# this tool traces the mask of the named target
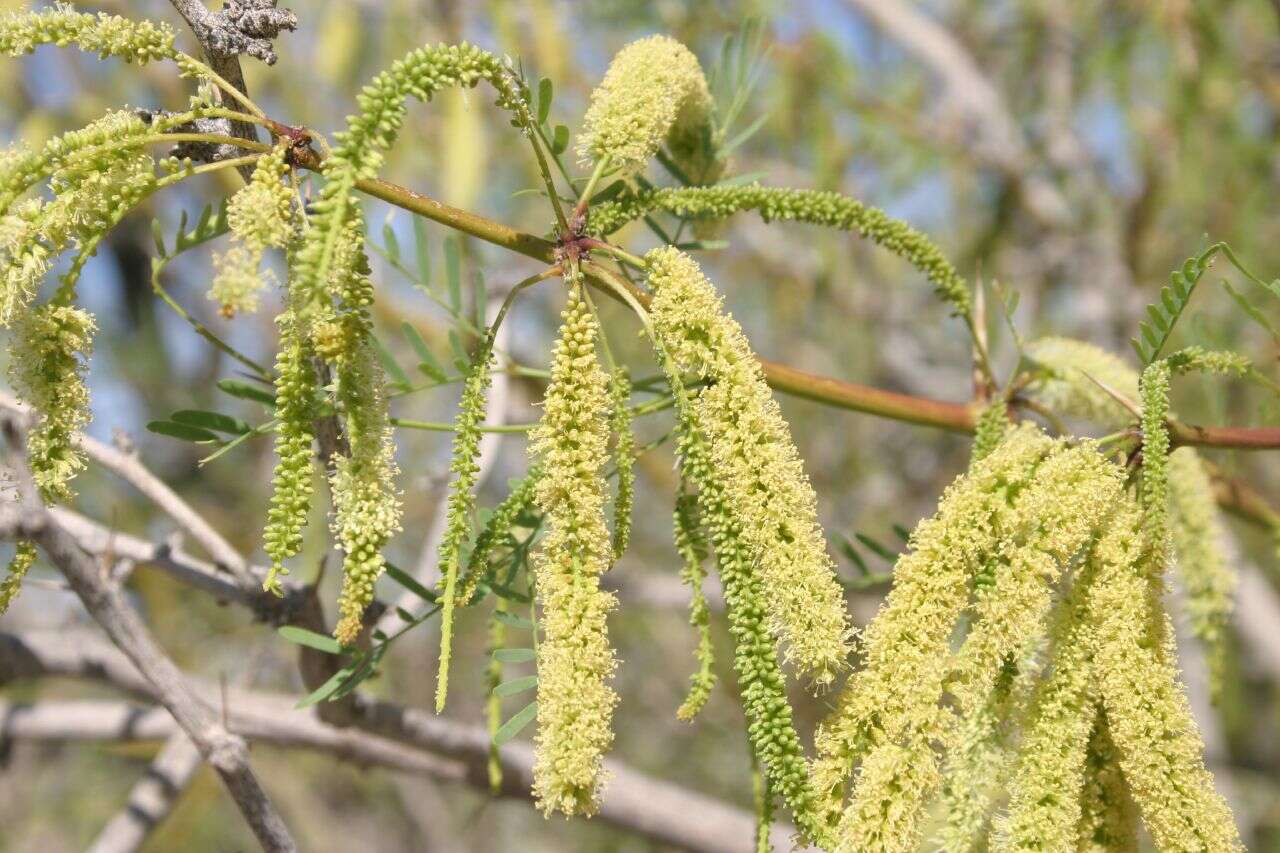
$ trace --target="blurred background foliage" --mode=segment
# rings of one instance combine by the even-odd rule
[[[948,30],[986,76],[1021,140],[1015,157],[999,149],[1000,128],[971,120],[956,105],[985,93],[949,83],[863,16],[864,0],[569,2],[562,0],[290,0],[302,26],[279,41],[276,67],[244,61],[249,90],[274,118],[331,132],[340,128],[363,81],[409,49],[426,42],[467,40],[520,59],[529,77],[555,81],[551,123],[576,128],[588,95],[614,51],[639,36],[666,31],[690,45],[708,67],[748,15],[762,18],[768,53],[741,126],[760,120],[762,129],[735,152],[731,169],[779,185],[838,190],[885,208],[935,237],[965,274],[1020,293],[1015,322],[1024,338],[1053,333],[1090,340],[1130,358],[1127,341],[1170,270],[1214,240],[1227,240],[1266,279],[1280,272],[1280,4],[1263,0],[944,0],[919,7]],[[846,234],[740,216],[714,234],[730,247],[700,254],[760,355],[811,371],[956,402],[970,397],[969,354],[963,330],[904,263]],[[172,236],[181,210],[193,214],[236,188],[228,172],[161,196],[110,235],[79,288],[102,327],[92,365],[96,437],[126,442],[246,553],[257,553],[273,458],[269,439],[258,439],[203,467],[204,449],[145,431],[144,424],[180,409],[215,409],[260,420],[261,410],[214,387],[236,369],[151,294],[151,216]],[[610,574],[624,601],[610,628],[621,659],[616,754],[642,770],[749,805],[750,775],[743,725],[727,670],[705,713],[691,726],[674,718],[693,661],[669,520],[675,479],[670,447],[662,446],[641,460],[634,547]],[[646,850],[650,845],[587,821],[545,821],[526,804],[338,764],[326,758],[256,749],[260,770],[306,850]],[[813,479],[834,549],[858,532],[897,548],[896,526],[911,528],[965,463],[967,439],[787,398],[781,400]],[[537,234],[551,229],[548,211],[525,145],[478,89],[414,108],[384,177]],[[116,809],[155,748],[72,745],[0,749],[0,851],[80,849]],[[0,136],[37,142],[119,106],[181,106],[189,88],[163,65],[140,69],[46,48],[27,60],[0,63]],[[240,611],[220,607],[157,574],[138,571],[130,588],[168,650],[189,669],[301,694],[293,647]],[[1280,686],[1238,642],[1226,696],[1204,724],[1252,850],[1280,850]],[[407,528],[389,551],[393,562],[413,567],[447,475],[448,433],[399,431]],[[150,844],[151,850],[235,850],[252,842],[207,768]],[[395,358],[413,364],[400,324],[409,321],[447,365],[449,318],[407,277],[375,257],[380,336]],[[273,310],[226,322],[205,295],[210,273],[207,248],[171,263],[163,283],[182,305],[258,361],[269,362],[274,345]],[[1177,333],[1185,342],[1238,349],[1273,372],[1280,345],[1237,309],[1213,276]],[[1174,407],[1187,422],[1247,425],[1280,424],[1276,396],[1244,384],[1190,378],[1176,385]],[[434,621],[401,640],[367,690],[428,707],[438,634]],[[163,540],[171,529],[148,503],[93,467],[77,481],[83,512],[122,529]],[[477,722],[484,716],[485,619],[462,613],[451,716]],[[545,287],[517,306],[509,349],[522,365],[545,366],[561,296]],[[466,293],[478,275],[496,292],[537,270],[531,262],[466,239],[457,244]],[[5,622],[20,627],[60,627],[80,618],[70,595],[32,583]],[[1208,455],[1273,499],[1280,495],[1280,466],[1273,455],[1217,451]],[[371,241],[413,255],[416,234],[406,214],[369,203]],[[481,502],[492,506],[524,468],[523,435],[508,435]],[[458,389],[450,385],[398,401],[398,417],[450,421]],[[1260,531],[1235,524],[1240,560],[1256,563],[1280,589],[1274,546]],[[297,574],[335,581],[319,506]],[[536,419],[541,379],[513,378],[505,416],[510,423]],[[648,373],[630,319],[604,305],[615,346],[638,374]],[[95,3],[109,12],[181,23],[163,0]],[[437,287],[445,269],[445,228],[422,228]],[[858,624],[866,623],[883,586],[850,594]],[[796,695],[802,726],[812,726],[831,699]],[[993,322],[998,365],[1012,370],[1014,349]],[[641,442],[667,429],[663,416],[640,422]],[[634,225],[622,242],[645,249],[654,239]],[[1065,218],[1035,200],[1036,187],[1058,197]],[[858,553],[874,574],[890,563],[861,545]],[[47,695],[85,695],[86,686],[41,685]],[[715,616],[722,666],[728,662],[725,625]],[[5,696],[26,699],[37,688],[14,684]],[[848,579],[863,570],[842,555]]]

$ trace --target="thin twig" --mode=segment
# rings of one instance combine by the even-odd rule
[[[195,744],[204,758],[214,767],[265,851],[295,851],[297,847],[284,823],[249,764],[247,747],[242,739],[228,732],[190,690],[181,671],[162,651],[119,587],[105,579],[95,562],[56,521],[40,502],[26,461],[24,438],[11,421],[7,429],[10,448],[10,464],[17,476],[21,506],[6,506],[0,513],[0,537],[12,540],[27,539],[38,544],[53,564],[58,567],[93,618],[153,688],[157,699]]]
[[[89,853],[134,853],[141,848],[152,831],[165,819],[200,767],[201,759],[199,751],[183,731],[176,731],[168,739],[149,767],[130,792],[125,807],[110,820],[88,848]]]

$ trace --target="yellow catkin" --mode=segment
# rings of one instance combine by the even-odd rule
[[[1226,534],[1214,494],[1212,482],[1200,457],[1192,447],[1181,447],[1172,452],[1169,458],[1170,531],[1172,536],[1175,568],[1185,593],[1184,604],[1193,633],[1206,647],[1212,685],[1215,695],[1221,688],[1227,652],[1227,628],[1232,610],[1237,578],[1229,566],[1224,551],[1224,538]]]
[[[690,256],[670,247],[648,253],[649,281],[656,292],[651,308],[654,333],[662,350],[680,372],[711,380],[704,386],[688,393],[693,419],[706,441],[710,460],[723,484],[725,500],[769,593],[766,602],[770,630],[784,643],[786,660],[819,685],[829,685],[846,664],[850,649],[850,632],[845,604],[817,517],[816,498],[786,424],[740,326],[724,311],[721,298]]]
[[[1051,672],[1038,688],[1028,717],[1009,791],[1009,809],[995,821],[995,849],[999,851],[1070,850],[1075,842],[1081,812],[1080,792],[1084,782],[1088,744],[1097,714],[1092,663],[1091,586],[1096,582],[1093,564],[1076,576],[1070,596],[1061,608],[1051,632]]]
[[[879,614],[864,632],[865,666],[849,680],[835,711],[820,727],[815,742],[819,756],[813,765],[814,789],[827,797],[831,819],[839,814],[847,782],[860,758],[863,765],[839,827],[841,849],[864,850],[868,839],[894,838],[887,850],[911,850],[920,841],[919,815],[938,783],[937,761],[930,744],[949,729],[949,714],[940,706],[955,624],[969,600],[970,583],[993,551],[1013,512],[1011,500],[1055,443],[1030,425],[1013,428],[1003,443],[945,491],[935,516],[922,522],[911,536],[911,550],[899,559],[894,572],[894,585]],[[888,836],[885,821],[892,819],[893,836]]]
[[[260,271],[264,251],[269,247],[284,248],[293,237],[293,209],[294,193],[285,180],[287,143],[281,142],[259,160],[250,181],[231,198],[227,210],[227,222],[235,242],[228,250],[214,256],[215,275],[210,287],[209,298],[219,303],[224,316],[231,317],[239,313],[251,313],[257,310],[261,291],[275,279],[269,271]]]
[[[578,153],[586,161],[598,161],[606,157],[626,174],[641,171],[665,139],[669,139],[677,151],[694,148],[690,138],[700,135],[707,124],[712,104],[706,80],[696,57],[686,46],[667,36],[656,35],[630,43],[614,57],[601,84],[594,90],[584,118]]]
[[[947,754],[941,793],[943,823],[936,836],[939,853],[973,853],[984,848],[992,800],[1001,789],[1012,757],[1008,740],[1009,719],[1017,713],[1024,690],[1017,690],[1019,666],[1013,659],[1007,661],[996,684],[979,710],[959,720]]]
[[[1133,414],[1098,384],[1099,382],[1133,402],[1138,398],[1138,373],[1117,356],[1089,343],[1061,337],[1047,337],[1031,341],[1026,348],[1026,355],[1045,368],[1049,375],[1040,379],[1032,388],[1038,400],[1059,415],[1081,418],[1105,427],[1118,428],[1134,421]]]
[[[1098,576],[1089,606],[1097,622],[1093,652],[1097,686],[1120,759],[1120,766],[1152,839],[1164,851],[1243,851],[1229,807],[1213,787],[1213,779],[1203,762],[1203,744],[1179,681],[1172,628],[1159,608],[1163,550],[1151,546],[1148,521],[1130,510],[1116,520],[1110,535],[1102,538],[1094,552]]]
[[[596,812],[603,773],[603,756],[614,740],[610,721],[618,698],[608,683],[617,665],[608,639],[606,619],[617,599],[599,588],[599,578],[612,562],[612,544],[606,521],[604,467],[608,458],[609,416],[608,378],[597,360],[598,323],[574,277],[554,353],[542,420],[532,437],[531,449],[545,472],[536,486],[536,503],[544,514],[548,530],[533,561],[542,635],[537,651],[538,701],[533,787],[539,807],[546,813],[589,814]]]
[[[676,547],[683,560],[681,579],[690,589],[690,624],[698,631],[698,644],[695,656],[699,668],[690,678],[690,687],[685,699],[677,711],[677,718],[683,721],[690,721],[701,711],[708,699],[717,679],[714,668],[714,650],[710,629],[710,614],[705,594],[702,587],[706,574],[703,564],[710,550],[701,529],[696,497],[683,491],[677,497],[674,519],[674,538]]]
[[[1105,713],[1099,710],[1090,740],[1086,759],[1085,778],[1081,799],[1081,815],[1077,833],[1077,853],[1134,853],[1138,850],[1137,833],[1137,813],[1119,765],[1119,754],[1111,738]]]
[[[991,690],[1003,660],[1019,651],[1028,638],[1044,634],[1043,623],[1051,605],[1054,587],[1066,563],[1085,545],[1122,490],[1124,471],[1103,458],[1089,442],[1057,452],[1040,465],[1035,482],[1018,495],[1010,529],[1005,530],[992,586],[978,593],[974,608],[974,624],[957,654],[948,687],[963,714],[975,713]]]

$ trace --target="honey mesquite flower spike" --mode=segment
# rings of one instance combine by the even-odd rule
[[[578,153],[585,162],[607,160],[627,175],[640,172],[666,139],[676,152],[694,149],[709,123],[712,102],[706,79],[695,55],[684,45],[668,36],[655,35],[630,43],[615,55],[601,83],[593,92],[584,118]]]
[[[803,837],[826,849],[829,832],[818,808],[819,802],[810,781],[808,763],[793,721],[793,712],[787,697],[776,644],[766,624],[766,589],[743,541],[740,529],[725,499],[721,475],[711,464],[707,444],[694,419],[694,410],[680,376],[670,359],[660,352],[676,401],[682,475],[698,486],[697,505],[700,518],[710,538],[723,586],[730,631],[734,641],[734,666],[748,727],[748,737],[756,760],[763,766],[770,791],[782,797]]]
[[[85,465],[84,453],[74,444],[74,435],[90,421],[89,392],[83,376],[97,327],[91,314],[76,307],[50,303],[32,310],[19,318],[11,348],[10,376],[14,386],[39,416],[27,439],[33,477],[44,500],[48,502],[67,500],[73,496],[67,484]]]
[[[0,583],[0,615],[3,615],[20,592],[23,579],[37,558],[37,550],[34,543],[26,540],[20,540],[15,543],[16,550],[7,567],[4,578]]]
[[[497,57],[466,43],[417,48],[372,79],[357,98],[358,112],[347,119],[347,129],[338,135],[337,145],[322,167],[327,181],[313,207],[299,256],[297,276],[303,290],[317,301],[331,274],[343,231],[358,214],[359,203],[353,192],[358,180],[375,178],[385,158],[385,152],[394,144],[406,114],[406,99],[411,96],[426,102],[442,89],[453,85],[469,89],[485,78],[498,90],[497,105],[514,113],[516,122],[527,135],[532,123],[519,81],[510,69]]]
[[[677,497],[673,515],[675,546],[682,559],[681,579],[690,589],[691,602],[689,622],[698,632],[698,643],[695,655],[699,670],[691,676],[689,692],[676,713],[678,719],[689,722],[702,710],[717,680],[714,670],[714,651],[710,631],[710,614],[703,586],[706,575],[703,563],[710,552],[701,528],[696,496],[685,491],[683,481],[682,488]]]
[[[1190,346],[1167,355],[1165,359],[1169,364],[1171,371],[1178,374],[1195,373],[1204,373],[1240,376],[1246,375],[1252,366],[1250,360],[1241,354],[1229,351],[1209,350],[1199,346]]]
[[[95,53],[104,58],[110,56],[121,58],[127,62],[142,64],[159,59],[174,59],[179,55],[174,47],[175,33],[167,24],[148,21],[133,21],[117,16],[100,13],[96,15],[76,12],[69,4],[59,3],[38,12],[26,11],[5,13],[0,19],[0,53],[17,56],[33,52],[37,46],[49,44],[64,46],[73,44],[86,52]]]
[[[893,587],[883,607],[863,634],[865,665],[847,682],[835,710],[820,727],[815,742],[819,754],[813,765],[814,788],[825,798],[830,821],[839,819],[838,849],[911,850],[920,839],[920,813],[940,781],[932,741],[943,738],[950,727],[950,713],[940,706],[949,665],[954,626],[968,604],[971,580],[988,560],[1015,517],[1016,494],[1033,480],[1034,471],[1056,444],[1029,424],[1011,428],[1005,442],[946,490],[935,516],[920,523],[912,534],[909,551],[895,565]],[[859,760],[862,766],[851,792],[846,787]],[[846,809],[841,804],[852,793]]]
[[[93,170],[71,170],[55,172],[49,183],[54,198],[46,203],[34,198],[20,203],[0,218],[0,325],[9,325],[24,311],[56,257],[72,245],[80,249],[79,255],[65,275],[56,301],[68,302],[80,270],[105,233],[157,185],[154,160],[144,151],[126,148],[101,158]]]
[[[1096,581],[1096,566],[1090,562],[1076,576],[1070,593],[1060,609],[1050,633],[1051,672],[1038,687],[1030,712],[1023,724],[1022,742],[1012,777],[1008,810],[994,821],[994,849],[1000,853],[1022,850],[1072,850],[1081,820],[1081,791],[1085,782],[1088,745],[1098,714],[1094,685],[1095,675],[1092,662],[1093,616],[1090,611],[1090,588]],[[1130,500],[1119,508],[1120,523],[1132,522],[1135,507]]]
[[[1138,849],[1137,829],[1138,815],[1119,765],[1119,754],[1112,740],[1105,712],[1098,710],[1086,757],[1085,776],[1081,799],[1081,815],[1077,833],[1077,852],[1082,853],[1136,853]]]
[[[11,347],[10,378],[15,388],[37,414],[37,420],[27,436],[27,446],[32,474],[42,499],[47,503],[68,500],[73,496],[68,483],[85,465],[84,454],[74,442],[74,435],[90,421],[89,392],[83,377],[97,325],[90,314],[76,307],[50,303],[30,311],[19,319]],[[22,580],[37,555],[33,543],[20,540],[0,588],[0,613],[4,612],[19,592]]]
[[[766,222],[795,221],[853,231],[905,260],[925,275],[934,286],[939,297],[952,306],[957,316],[971,318],[972,300],[968,284],[936,245],[922,232],[874,207],[835,192],[767,187],[754,184],[747,186],[685,187],[647,190],[621,199],[592,206],[588,228],[594,235],[608,235],[623,225],[654,210],[662,210],[677,216],[700,220],[724,218],[743,210],[756,210]]]
[[[1045,369],[1048,375],[1039,379],[1033,388],[1036,398],[1051,410],[1060,415],[1081,418],[1109,428],[1120,428],[1134,421],[1132,413],[1098,384],[1099,382],[1131,401],[1138,399],[1138,373],[1117,356],[1089,343],[1061,337],[1047,337],[1031,341],[1026,348],[1026,355]]]
[[[1151,526],[1134,511],[1116,517],[1111,529],[1094,550],[1097,580],[1092,589],[1090,607],[1094,623],[1093,655],[1096,687],[1101,698],[1111,737],[1120,755],[1120,768],[1154,843],[1161,850],[1243,851],[1229,807],[1214,789],[1212,776],[1204,765],[1203,744],[1179,680],[1171,625],[1159,606],[1164,566],[1163,550],[1151,537]]]
[[[381,549],[400,528],[401,502],[394,484],[398,471],[385,390],[385,379],[371,343],[365,341],[353,352],[343,355],[336,372],[336,397],[345,413],[344,426],[350,446],[350,456],[338,455],[330,479],[334,505],[333,531],[344,553],[343,582],[339,602],[340,617],[334,635],[344,646],[354,643],[362,628],[362,614],[374,596],[374,584],[386,565]]]
[[[1169,478],[1170,522],[1176,570],[1184,590],[1184,604],[1192,632],[1205,646],[1210,670],[1211,687],[1215,697],[1221,689],[1228,644],[1228,630],[1237,578],[1228,565],[1224,547],[1226,532],[1215,497],[1212,481],[1200,457],[1192,447],[1180,447],[1169,455]]]
[[[614,500],[613,559],[618,560],[627,549],[631,531],[635,481],[635,437],[632,426],[633,417],[628,405],[631,388],[629,374],[625,366],[614,369],[610,379],[611,430],[616,437],[614,454],[617,479],[617,489]]]
[[[1142,432],[1142,470],[1140,488],[1141,503],[1144,510],[1148,530],[1162,562],[1168,554],[1169,474],[1170,437],[1168,430],[1170,367],[1167,360],[1159,360],[1148,366],[1143,372],[1140,383],[1142,414],[1140,423]]]
[[[603,472],[608,456],[609,418],[608,378],[597,359],[598,322],[584,297],[580,276],[575,268],[568,277],[569,295],[552,360],[542,419],[532,436],[530,449],[543,471],[536,488],[536,503],[545,516],[547,532],[534,556],[533,564],[542,638],[537,647],[538,694],[536,747],[533,773],[535,798],[544,813],[592,814],[597,810],[604,755],[614,741],[611,723],[617,696],[609,684],[617,663],[607,635],[607,616],[617,603],[614,595],[599,588],[600,576],[612,562],[611,544],[605,516],[605,484]]]
[[[711,380],[706,386],[688,392],[682,399],[692,408],[692,420],[705,441],[710,463],[718,470],[726,506],[768,593],[765,600],[769,629],[784,644],[786,659],[818,686],[828,686],[845,666],[850,652],[850,631],[843,595],[817,519],[816,498],[781,413],[741,328],[723,309],[722,300],[691,257],[666,246],[648,253],[649,283],[656,292],[650,310],[657,343],[675,370]]]
[[[282,595],[277,576],[289,573],[283,562],[298,553],[303,545],[303,533],[310,510],[314,490],[313,435],[318,390],[309,341],[301,322],[292,309],[288,309],[277,318],[280,334],[275,383],[277,428],[274,448],[278,458],[273,475],[272,492],[263,537],[265,550],[271,561],[271,568],[263,589]]]
[[[0,216],[8,212],[16,199],[42,179],[56,174],[64,181],[98,170],[104,163],[142,145],[147,135],[168,128],[164,122],[158,127],[147,124],[134,110],[113,110],[82,128],[70,131],[49,139],[39,151],[14,150],[0,162]]]
[[[977,713],[991,691],[1003,661],[1019,652],[1030,637],[1043,636],[1056,585],[1067,563],[1088,544],[1094,532],[1120,496],[1124,483],[1124,471],[1097,453],[1091,441],[1053,453],[1038,466],[1036,480],[1022,490],[1015,500],[1013,516],[1003,531],[993,585],[977,591],[972,609],[972,624],[951,665],[947,686],[962,715]]]
[[[252,313],[258,309],[260,291],[269,283],[270,275],[259,270],[263,255],[268,247],[284,248],[293,237],[293,192],[285,180],[287,143],[281,142],[258,161],[250,181],[231,198],[227,210],[227,221],[235,244],[226,252],[215,254],[214,264],[217,271],[210,289],[209,297],[220,304],[223,316],[231,317],[238,313]]]
[[[479,470],[480,426],[485,416],[486,397],[491,381],[493,334],[491,330],[483,341],[464,386],[456,419],[450,470],[454,478],[447,501],[445,527],[437,552],[438,570],[441,578],[442,600],[440,653],[437,677],[436,713],[443,711],[447,698],[455,606],[467,600],[458,595],[457,587],[461,566],[462,549],[470,533],[475,506],[474,488]]]

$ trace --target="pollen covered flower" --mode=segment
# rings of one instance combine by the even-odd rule
[[[98,54],[103,57],[113,56],[141,64],[158,59],[175,58],[176,52],[174,46],[175,34],[167,24],[131,20],[103,13],[95,15],[77,12],[68,4],[59,3],[38,12],[11,12],[0,16],[0,53],[16,56],[32,52],[40,45],[51,44],[62,46],[74,44],[82,50]]]
[[[1117,356],[1089,343],[1061,337],[1045,337],[1030,342],[1026,349],[1027,356],[1043,367],[1048,375],[1040,379],[1034,387],[1036,398],[1057,414],[1081,418],[1108,428],[1119,428],[1133,421],[1133,414],[1098,384],[1099,382],[1131,401],[1138,398],[1138,373]]]
[[[1200,457],[1192,447],[1181,447],[1171,453],[1169,459],[1169,477],[1170,524],[1174,555],[1174,565],[1185,592],[1184,603],[1192,631],[1205,645],[1210,667],[1211,681],[1215,691],[1220,688],[1225,662],[1228,624],[1233,607],[1236,576],[1228,565],[1223,546],[1226,534],[1211,480]]]
[[[270,573],[264,584],[265,589],[281,594],[277,576],[288,572],[283,562],[299,552],[314,490],[312,449],[317,390],[315,374],[305,333],[295,313],[287,309],[276,319],[280,329],[280,341],[276,364],[276,416],[280,422],[276,432],[275,447],[278,459],[273,476],[272,492],[263,537],[265,550],[271,561]]]
[[[452,645],[453,616],[456,605],[467,600],[458,596],[457,586],[461,567],[462,548],[470,533],[475,504],[475,481],[479,471],[480,427],[485,415],[486,395],[491,382],[492,334],[488,334],[485,339],[464,385],[455,426],[450,471],[454,478],[447,501],[445,527],[437,551],[438,568],[443,593],[440,652],[437,680],[436,713],[443,710],[447,697],[449,669]]]
[[[90,419],[88,389],[83,377],[97,327],[91,314],[73,306],[47,304],[20,316],[11,345],[12,358],[10,377],[20,394],[38,414],[38,420],[27,439],[34,479],[46,501],[68,500],[73,496],[67,484],[85,466],[84,455],[74,441],[74,436]]]
[[[945,491],[935,516],[920,523],[910,538],[910,550],[897,561],[891,593],[863,637],[865,666],[849,680],[834,711],[820,727],[815,742],[819,755],[813,766],[814,787],[824,799],[831,818],[839,817],[850,777],[856,780],[838,827],[842,849],[857,850],[867,840],[896,836],[890,850],[912,850],[920,837],[919,817],[938,783],[937,759],[929,743],[943,739],[950,729],[950,715],[940,704],[949,667],[952,634],[969,598],[971,581],[989,559],[1006,530],[1017,521],[1015,498],[1056,443],[1028,424],[1011,429],[1004,443]],[[853,772],[859,762],[875,772]]]
[[[284,180],[287,170],[285,162],[286,144],[282,142],[258,160],[251,180],[233,196],[227,207],[227,220],[234,242],[228,250],[214,255],[215,274],[208,297],[220,304],[222,314],[228,318],[240,313],[252,313],[258,309],[260,291],[273,281],[273,274],[259,270],[264,252],[269,247],[284,248],[293,237],[293,192]]]
[[[398,471],[382,372],[371,343],[365,343],[343,357],[338,366],[336,397],[345,411],[344,425],[350,446],[350,456],[338,456],[330,479],[334,505],[333,531],[344,553],[342,588],[339,601],[340,618],[334,636],[345,645],[353,643],[361,632],[363,611],[374,598],[374,585],[386,565],[381,550],[401,526],[401,502],[394,484]]]
[[[714,652],[710,632],[709,610],[703,587],[706,574],[703,564],[709,551],[701,529],[696,496],[682,491],[677,498],[674,514],[674,535],[676,548],[682,559],[681,579],[690,588],[691,600],[689,622],[699,632],[696,656],[698,671],[692,675],[688,694],[677,711],[677,718],[683,721],[693,720],[704,706],[716,681],[714,669]]]
[[[700,135],[708,124],[712,102],[706,80],[696,56],[680,42],[665,35],[655,35],[630,43],[615,55],[601,83],[593,92],[583,122],[578,152],[585,161],[597,161],[607,157],[626,174],[641,171],[664,141],[670,138],[678,149],[693,148],[690,138]]]
[[[1097,577],[1089,603],[1095,623],[1092,651],[1096,674],[1095,683],[1106,713],[1110,735],[1120,755],[1120,768],[1155,845],[1162,850],[1243,851],[1229,807],[1214,789],[1212,776],[1204,765],[1203,744],[1179,680],[1171,624],[1160,608],[1163,550],[1150,539],[1150,528],[1137,511],[1118,513],[1109,531],[1094,549]]]
[[[729,512],[768,592],[765,601],[769,630],[784,643],[786,659],[818,685],[828,685],[847,664],[851,641],[845,604],[817,517],[816,498],[779,408],[739,325],[723,310],[722,300],[692,258],[673,248],[659,248],[646,255],[650,284],[657,293],[650,308],[657,341],[674,370],[710,380],[704,387],[688,392],[693,422],[705,440],[710,464],[714,467]]]
[[[533,560],[542,638],[537,647],[538,699],[534,794],[544,813],[589,814],[596,812],[603,773],[603,756],[613,742],[612,715],[618,698],[609,683],[617,664],[607,636],[607,616],[617,602],[612,594],[600,589],[599,578],[612,562],[612,547],[605,517],[605,487],[603,469],[608,457],[609,415],[608,378],[596,358],[598,323],[583,294],[580,278],[573,274],[559,338],[554,349],[542,420],[532,435],[531,450],[544,473],[536,486],[536,502],[549,527]]]

